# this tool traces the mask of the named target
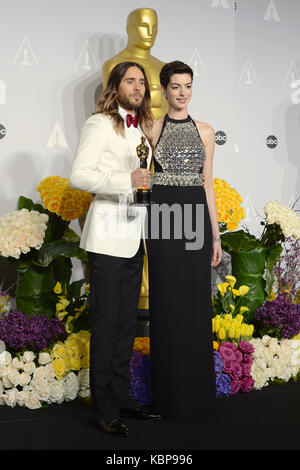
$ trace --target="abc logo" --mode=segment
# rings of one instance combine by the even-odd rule
[[[267,147],[272,149],[276,147],[278,143],[278,142],[277,138],[273,135],[271,135],[267,137],[266,142]]]
[[[5,127],[1,124],[0,125],[0,140],[5,137],[6,133],[6,131]]]
[[[226,134],[222,131],[217,131],[215,134],[215,143],[219,145],[224,145],[226,143],[227,139],[227,138]]]

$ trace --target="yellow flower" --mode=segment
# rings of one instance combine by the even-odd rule
[[[234,289],[232,289],[233,295],[235,299],[236,296],[240,296],[240,290]]]
[[[219,345],[217,341],[213,341],[213,348],[214,350],[218,350],[219,349]]]
[[[68,371],[65,361],[63,358],[57,358],[53,360],[52,361],[52,365],[56,376],[58,380],[65,376]]]
[[[231,326],[228,331],[228,336],[231,340],[232,339],[235,337],[235,331],[234,327]]]
[[[57,318],[61,321],[63,321],[64,317],[68,314],[68,312],[64,310],[65,311],[61,311],[57,312],[56,317],[57,315]]]
[[[241,335],[241,326],[238,326],[235,331],[235,339],[239,339]]]
[[[245,285],[241,285],[243,286],[240,286],[239,291],[241,296],[243,296],[249,292],[249,287]]]
[[[61,342],[57,342],[52,349],[50,354],[51,358],[61,358],[65,356],[66,354],[66,352],[64,344]]]
[[[69,333],[73,332],[72,331],[70,327],[70,324],[74,318],[74,316],[69,315],[65,324],[66,331]]]
[[[230,309],[232,314],[233,313],[235,309],[235,306],[232,304],[230,304]]]
[[[62,217],[63,220],[69,221],[81,217],[88,209],[93,199],[93,197],[87,192],[71,188],[69,185],[69,181],[67,178],[63,178],[59,176],[51,176],[42,180],[36,189],[40,192],[40,196],[43,202],[44,207],[51,212],[53,212]]]
[[[269,301],[273,301],[276,297],[276,295],[273,290],[272,290],[269,295],[267,300]]]
[[[245,306],[241,306],[239,312],[242,314],[247,311],[249,311],[249,308]]]
[[[62,287],[60,282],[57,282],[54,288],[55,289],[53,289],[56,294],[61,294],[62,292]]]
[[[224,278],[228,280],[232,288],[234,286],[236,282],[236,278],[235,277],[231,275],[228,275]]]
[[[225,328],[221,327],[223,328],[220,328],[218,332],[218,336],[220,340],[224,340],[226,335],[225,330]]]
[[[219,283],[218,285],[218,289],[220,292],[222,296],[224,296],[227,288],[230,284],[229,282],[225,282],[223,283]]]

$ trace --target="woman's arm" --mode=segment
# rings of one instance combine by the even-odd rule
[[[214,240],[220,238],[219,226],[218,222],[215,195],[213,187],[213,160],[215,145],[215,133],[213,128],[207,124],[200,123],[196,122],[200,134],[206,151],[206,157],[203,169],[204,188],[206,193],[207,203],[209,211],[213,235],[213,255],[212,266],[215,267],[221,260],[222,254],[220,241]]]

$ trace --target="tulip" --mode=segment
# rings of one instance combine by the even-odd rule
[[[220,328],[218,332],[218,336],[221,341],[225,339],[226,333],[225,334],[225,330],[222,326],[222,328]]]

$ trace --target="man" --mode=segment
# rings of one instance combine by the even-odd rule
[[[144,407],[140,407],[129,395],[130,383],[130,374],[129,370],[136,327],[137,311],[142,273],[144,249],[144,224],[146,213],[145,208],[127,206],[127,202],[133,202],[133,189],[148,184],[151,175],[149,169],[140,169],[136,149],[141,141],[141,136],[148,132],[152,125],[150,94],[148,82],[143,68],[138,64],[131,62],[124,62],[116,65],[109,75],[108,83],[99,100],[94,115],[87,119],[81,131],[77,150],[71,171],[70,182],[72,186],[95,194],[95,198],[89,209],[82,234],[80,246],[88,252],[90,266],[91,288],[91,328],[90,383],[91,396],[98,422],[103,431],[123,436],[131,435],[131,430],[120,418],[125,416],[136,418],[160,418],[160,415],[152,413]]]

